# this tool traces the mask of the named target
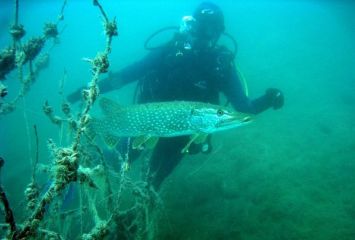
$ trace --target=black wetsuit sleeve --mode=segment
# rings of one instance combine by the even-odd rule
[[[236,110],[240,112],[255,114],[262,112],[271,107],[271,104],[268,98],[264,95],[254,100],[250,100],[246,95],[244,89],[237,73],[234,66],[223,83],[222,87],[222,91],[226,96],[228,100],[234,108]]]
[[[127,84],[135,81],[142,78],[150,71],[156,67],[160,61],[161,53],[159,50],[152,51],[141,60],[127,66],[117,72],[111,73],[109,77],[106,78],[99,82],[99,86],[101,93],[109,92],[120,88]]]

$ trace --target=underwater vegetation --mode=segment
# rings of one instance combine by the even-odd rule
[[[125,54],[131,46],[126,43],[138,38],[136,28],[128,40],[123,37],[120,29],[137,23],[123,20],[125,12],[106,8],[110,1],[82,1],[95,11],[86,13],[93,21],[87,25],[90,32],[92,22],[97,22],[102,29],[92,34],[105,40],[86,52],[82,59],[60,59],[55,51],[62,46],[73,20],[67,17],[71,1],[63,0],[49,22],[38,22],[34,17],[36,32],[21,20],[21,0],[13,0],[13,24],[7,27],[12,40],[0,52],[0,238],[9,239],[230,239],[244,240],[305,239],[314,240],[355,240],[355,84],[355,62],[353,6],[319,1],[291,1],[285,5],[274,1],[218,1],[235,23],[228,25],[238,41],[240,66],[247,78],[251,95],[270,83],[278,83],[284,91],[286,99],[285,108],[277,113],[266,113],[254,119],[253,123],[240,129],[215,134],[212,139],[213,150],[210,154],[187,155],[157,193],[149,182],[149,149],[144,149],[139,159],[132,163],[126,153],[127,146],[122,144],[123,151],[109,150],[100,142],[93,142],[87,131],[100,95],[97,82],[123,59],[132,57]],[[68,103],[63,96],[68,83],[79,81],[87,85],[82,94],[82,101],[78,107]],[[72,75],[71,69],[55,65],[59,62],[79,62],[83,64],[80,77]],[[56,103],[49,97],[54,91],[36,91],[41,82],[47,80],[49,88],[57,89]],[[142,9],[150,7],[147,16],[164,18],[153,10],[161,2],[147,1]],[[72,52],[82,44],[71,38]],[[33,95],[45,95],[39,101]],[[128,8],[129,15],[137,8]],[[37,105],[40,112],[32,111]],[[75,14],[77,23],[81,18]],[[278,8],[280,16],[273,10]]]
[[[139,183],[132,182],[125,176],[127,170],[122,167],[115,177],[119,187],[114,193],[111,186],[112,180],[101,149],[92,143],[83,141],[85,128],[88,122],[90,110],[99,93],[97,82],[100,74],[107,72],[109,65],[108,56],[111,51],[112,38],[118,35],[116,20],[110,21],[100,3],[94,0],[93,5],[98,7],[103,18],[106,38],[106,45],[104,51],[98,53],[94,59],[84,59],[91,64],[92,78],[87,89],[82,92],[85,103],[81,112],[74,118],[67,103],[63,102],[62,111],[66,117],[62,118],[55,115],[48,101],[44,103],[43,110],[54,125],[68,124],[72,132],[72,143],[66,147],[58,147],[53,140],[48,139],[48,146],[51,152],[52,164],[40,166],[38,159],[38,136],[36,124],[34,127],[36,142],[36,158],[34,162],[31,180],[24,192],[27,212],[20,220],[15,217],[4,189],[0,187],[0,199],[3,206],[5,222],[1,226],[1,236],[8,239],[69,239],[81,237],[83,239],[100,239],[109,234],[109,229],[112,224],[122,229],[113,234],[136,234],[143,236],[147,234],[148,226],[143,226],[149,223],[148,216],[150,199],[154,197],[145,182]],[[26,34],[23,25],[19,24],[18,17],[19,1],[15,1],[15,22],[9,31],[13,38],[13,45],[2,51],[1,59],[1,75],[2,81],[8,73],[16,69],[21,72],[20,76],[22,85],[18,94],[13,101],[8,102],[1,100],[1,115],[7,114],[15,109],[18,99],[24,96],[34,81],[37,74],[41,69],[34,62],[39,55],[46,41],[50,38],[58,38],[57,24],[64,19],[64,11],[67,1],[64,0],[57,23],[46,23],[44,27],[44,36],[33,38],[22,45],[21,40]],[[72,194],[74,182],[84,186],[80,191],[80,201],[79,208],[66,211],[62,209],[68,196]],[[97,207],[94,203],[96,197],[90,193],[91,189],[103,189],[105,196],[101,199],[107,207],[106,212],[106,220],[100,219]],[[78,216],[84,221],[85,212],[90,212],[91,226],[84,230],[84,223],[79,224],[81,231],[76,231],[63,223],[75,221]],[[120,208],[123,189],[128,187],[135,197],[136,202],[126,209]],[[51,176],[47,186],[40,188],[38,181],[38,176],[42,170]],[[23,66],[29,66],[28,77],[22,79]],[[2,98],[7,95],[6,85],[1,84]],[[5,160],[1,157],[1,170],[6,167]],[[98,180],[104,183],[98,184]]]

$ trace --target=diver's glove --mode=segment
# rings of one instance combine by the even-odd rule
[[[279,109],[284,105],[284,96],[282,92],[278,89],[274,88],[270,88],[266,90],[265,95],[266,98],[270,105],[271,108],[272,106],[274,110]]]

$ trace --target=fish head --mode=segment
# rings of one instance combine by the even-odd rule
[[[208,106],[205,106],[193,108],[191,112],[191,123],[194,129],[201,132],[207,133],[211,133],[215,132],[229,129],[234,128],[250,123],[252,120],[251,116],[247,114],[234,111],[224,107],[212,105]]]

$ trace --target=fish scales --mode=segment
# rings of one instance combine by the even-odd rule
[[[120,137],[135,137],[139,136],[162,137],[170,137],[205,133],[209,134],[214,132],[237,127],[249,122],[251,116],[238,112],[232,111],[227,108],[216,105],[198,102],[188,102],[184,101],[164,102],[139,104],[128,106],[122,106],[106,98],[100,99],[100,105],[105,116],[103,119],[92,118],[88,128],[92,129],[96,132],[106,135],[110,135]]]
[[[171,103],[155,103],[134,105],[127,107],[121,107],[121,109],[108,118],[108,123],[113,123],[112,130],[113,133],[118,136],[138,136],[142,135],[161,136],[173,136],[180,135],[183,131],[185,134],[192,133],[192,127],[190,123],[190,115],[193,108],[194,110],[195,104],[184,102],[173,102]]]

